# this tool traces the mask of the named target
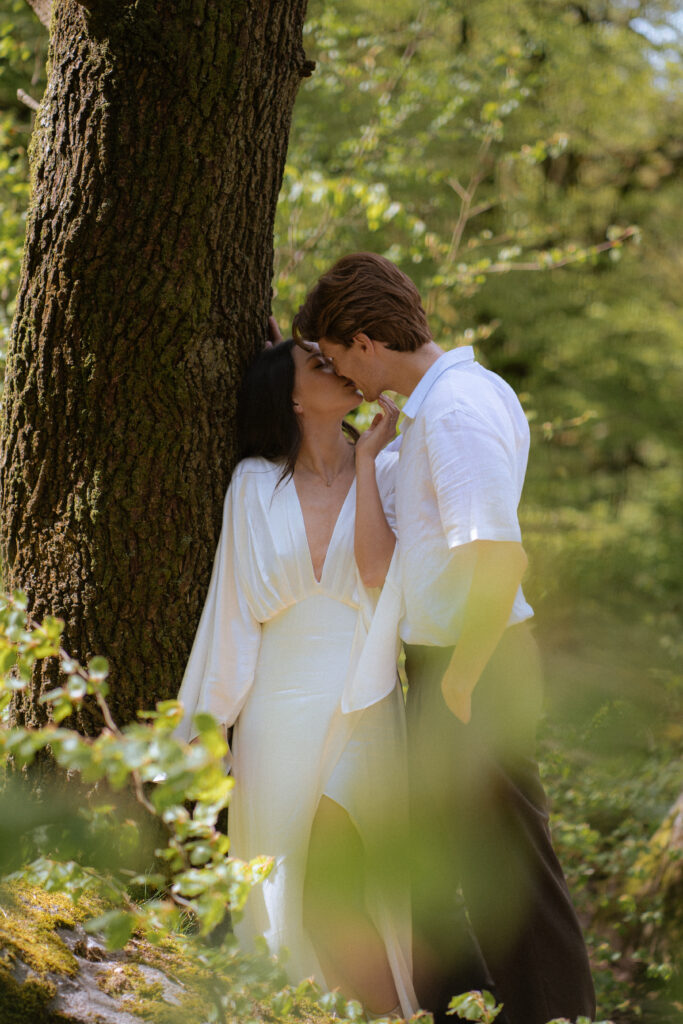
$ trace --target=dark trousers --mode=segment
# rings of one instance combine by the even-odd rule
[[[499,1020],[514,1024],[543,1024],[555,1017],[594,1016],[595,998],[586,949],[560,864],[552,848],[546,800],[535,759],[535,731],[541,704],[541,678],[535,642],[527,623],[508,628],[474,692],[472,720],[465,726],[448,710],[439,688],[453,649],[409,646],[406,651],[408,733],[411,764],[411,849],[414,909],[414,950],[417,992],[422,1005],[435,1013],[436,1022],[454,1020],[443,1015],[452,996],[471,989],[489,988],[505,1006]]]

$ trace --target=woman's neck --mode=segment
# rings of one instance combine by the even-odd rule
[[[353,448],[341,429],[341,422],[320,424],[304,425],[302,441],[295,468],[307,471],[328,480],[340,474],[346,468],[352,465],[354,461]]]

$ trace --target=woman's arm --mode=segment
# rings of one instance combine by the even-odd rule
[[[378,399],[382,412],[376,415],[370,427],[361,436],[356,445],[355,453],[356,465],[356,511],[354,548],[356,561],[361,578],[367,588],[381,587],[384,582],[394,550],[396,539],[386,519],[376,479],[375,460],[379,452],[394,438],[399,410],[391,400],[382,395]]]

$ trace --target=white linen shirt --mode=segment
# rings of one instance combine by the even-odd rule
[[[448,646],[457,643],[462,626],[463,614],[473,575],[476,553],[473,541],[522,541],[517,514],[529,452],[529,427],[516,394],[502,378],[476,363],[471,345],[444,353],[428,370],[406,402],[398,446],[400,453],[395,497],[400,577],[405,606],[400,626],[400,639],[409,644]],[[508,625],[523,621],[534,614],[519,587]]]

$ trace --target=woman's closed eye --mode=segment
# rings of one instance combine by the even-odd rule
[[[326,357],[319,350],[315,349],[308,356],[307,362],[314,371],[321,370],[326,370],[334,372],[334,366],[332,361]]]

